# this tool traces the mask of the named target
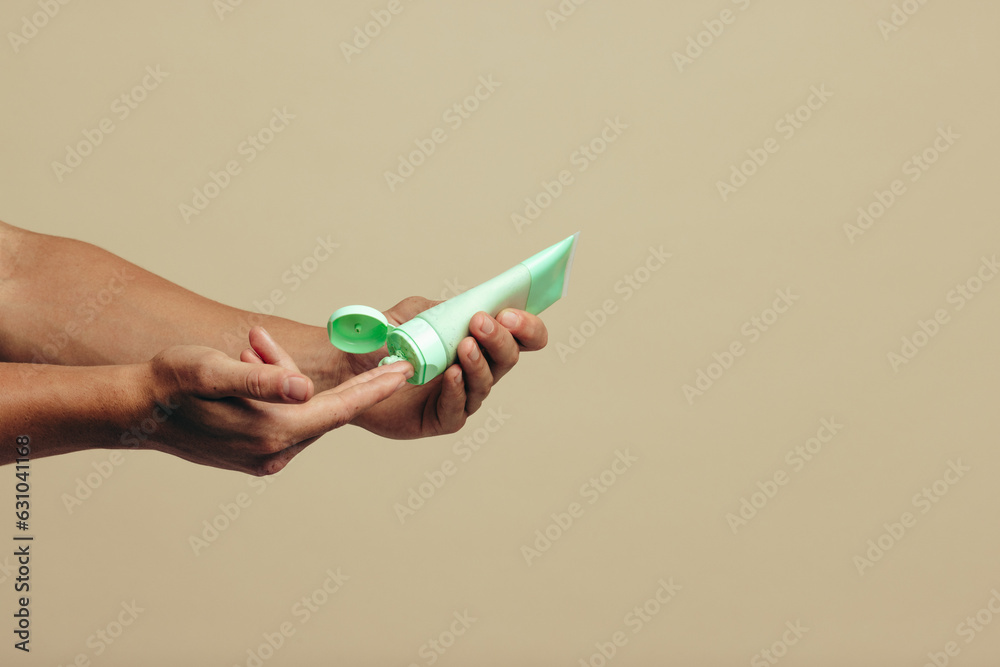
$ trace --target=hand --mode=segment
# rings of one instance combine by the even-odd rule
[[[503,325],[483,311],[478,313],[470,321],[470,336],[462,340],[458,347],[458,363],[453,364],[440,375],[424,385],[406,385],[389,398],[374,405],[353,419],[352,423],[384,437],[406,439],[453,433],[461,429],[468,417],[479,409],[494,384],[518,362],[520,352],[542,349],[547,344],[547,329],[538,317],[522,310],[506,309],[497,315],[501,319],[509,312],[516,320]],[[388,353],[384,347],[378,351],[367,354],[344,354],[339,379],[359,377],[368,372]],[[383,313],[391,324],[397,326],[440,302],[410,296]]]
[[[392,395],[414,371],[408,362],[399,362],[356,375],[340,385],[315,395],[313,382],[301,373],[291,358],[262,328],[256,327],[249,332],[250,347],[243,351],[238,362],[216,349],[198,346],[178,346],[167,348],[144,366],[151,410],[155,399],[171,413],[151,436],[147,446],[201,464],[259,475],[273,474],[279,471],[299,452],[326,432],[348,423],[360,413]]]

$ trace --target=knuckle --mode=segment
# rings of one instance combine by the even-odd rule
[[[415,309],[420,306],[421,297],[413,296],[405,298],[398,302],[393,308],[408,311]]]
[[[269,460],[265,460],[254,464],[249,472],[256,477],[263,477],[271,475],[275,472],[272,468],[272,466]]]
[[[332,415],[328,422],[329,430],[338,429],[350,423],[352,416],[361,411],[358,407],[342,402],[340,407]]]
[[[512,351],[510,355],[510,366],[514,365],[519,361],[520,351],[516,343],[512,347]]]
[[[510,369],[518,362],[520,353],[519,347],[515,341],[511,340],[509,343],[501,347],[496,354],[492,356],[494,373],[498,370],[502,373]]]
[[[211,390],[216,388],[217,377],[214,369],[211,365],[204,363],[197,363],[190,368],[186,379],[195,387],[203,391]]]
[[[441,302],[440,301],[436,301],[420,296],[411,296],[402,300],[399,305],[402,306],[405,311],[415,313],[421,312]]]
[[[543,326],[539,328],[536,336],[537,342],[536,349],[542,349],[547,345],[548,341],[548,332],[546,327]]]
[[[254,371],[247,374],[245,381],[245,388],[248,395],[259,399],[263,394],[262,391],[262,381],[259,372]]]
[[[469,399],[478,402],[484,401],[490,395],[494,381],[493,374],[488,372],[485,376],[482,387],[470,393]]]
[[[436,301],[420,296],[411,297],[412,301],[412,305],[422,308],[426,308],[436,304],[441,302],[440,301]]]
[[[273,475],[281,471],[288,462],[281,457],[273,456],[263,460],[255,465],[252,472],[256,477],[263,477]]]
[[[463,412],[463,413],[447,425],[445,429],[445,434],[452,434],[461,430],[466,424],[468,417],[467,413]]]

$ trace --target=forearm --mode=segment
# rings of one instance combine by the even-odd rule
[[[37,366],[25,364],[2,363],[0,367],[0,465],[11,463],[17,457],[15,443],[18,436],[25,435],[31,437],[31,458],[37,458],[92,448],[123,448],[122,435],[151,414],[156,405],[143,389],[142,377],[144,365],[132,365],[89,367]]]
[[[252,324],[264,326],[287,349],[302,371],[313,378],[319,391],[334,385],[339,374],[340,353],[328,343],[324,329],[229,307],[185,289],[97,247],[80,241],[32,233],[0,224],[0,360],[36,364],[88,365],[140,363],[173,344],[203,345],[219,349],[236,358],[247,345],[246,333]]]

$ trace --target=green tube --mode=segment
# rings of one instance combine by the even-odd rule
[[[423,312],[398,327],[391,327],[381,313],[365,306],[348,306],[335,311],[328,323],[328,331],[331,342],[344,351],[356,353],[371,352],[386,344],[389,354],[381,360],[380,365],[406,359],[414,368],[414,375],[408,382],[417,385],[424,384],[440,374],[456,360],[458,343],[468,335],[471,318],[480,310],[495,316],[507,307],[538,314],[567,294],[570,272],[579,232],[529,258],[501,274]]]

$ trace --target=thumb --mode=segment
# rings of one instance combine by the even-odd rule
[[[199,393],[207,398],[239,397],[277,403],[299,403],[309,400],[314,393],[314,386],[311,379],[303,375],[275,365],[227,360],[226,366],[215,369],[211,381],[201,388]]]

